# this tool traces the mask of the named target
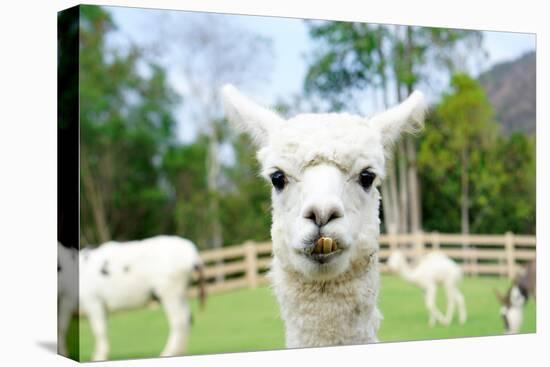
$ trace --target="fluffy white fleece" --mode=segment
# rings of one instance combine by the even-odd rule
[[[249,134],[258,147],[257,157],[262,167],[262,174],[268,181],[275,171],[284,171],[286,184],[282,190],[272,189],[273,222],[271,232],[273,244],[273,261],[269,275],[278,301],[285,326],[287,347],[301,347],[367,343],[376,341],[381,315],[377,307],[379,284],[378,256],[379,216],[380,195],[377,187],[385,175],[385,160],[392,144],[402,132],[418,129],[421,125],[426,107],[422,94],[417,91],[400,105],[369,119],[349,114],[302,114],[287,120],[247,99],[229,84],[222,89],[226,113],[237,128]],[[315,238],[326,236],[337,240],[340,250],[325,263],[316,262],[310,257]],[[366,189],[359,184],[359,174],[367,169],[376,175],[373,185]],[[319,217],[329,218],[333,212],[338,214],[321,226],[313,221],[308,214],[313,209]]]
[[[333,279],[317,281],[304,280],[302,274],[282,264],[276,255],[273,261],[272,268],[269,274],[276,296],[281,307],[281,315],[286,327],[285,333],[286,347],[293,348],[319,346],[360,344],[373,342],[377,342],[377,332],[382,316],[377,307],[379,280],[377,249],[369,254],[366,249],[353,261],[347,272]]]
[[[167,319],[170,332],[161,356],[181,355],[185,352],[189,328],[190,310],[187,299],[188,286],[194,269],[201,272],[202,262],[196,247],[191,241],[175,236],[157,236],[152,238],[127,242],[108,242],[92,250],[83,250],[79,252],[64,247],[58,243],[58,296],[59,310],[58,337],[59,353],[67,355],[65,343],[66,333],[72,314],[79,307],[88,317],[95,340],[93,360],[106,360],[110,349],[107,331],[107,317],[109,312],[144,307],[154,295],[162,303]]]
[[[424,292],[425,302],[429,316],[428,322],[431,327],[438,322],[444,325],[449,325],[452,320],[455,308],[456,306],[458,310],[460,323],[465,323],[467,318],[467,313],[463,294],[459,289],[459,284],[462,280],[463,274],[462,270],[458,264],[445,254],[438,251],[430,252],[419,259],[417,264],[413,268],[409,265],[405,256],[401,251],[394,251],[388,259],[387,264],[390,270],[397,273],[406,280],[422,288]],[[440,312],[436,304],[436,294],[439,284],[444,288],[447,299],[447,311],[445,315]]]

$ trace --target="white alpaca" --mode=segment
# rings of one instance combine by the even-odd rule
[[[245,98],[232,86],[227,85],[222,91],[226,112],[230,120],[239,128],[250,135],[259,149],[257,155],[262,167],[262,175],[273,184],[272,196],[273,218],[271,233],[273,244],[273,260],[269,276],[280,306],[281,316],[285,324],[287,347],[300,347],[366,343],[377,341],[377,332],[381,318],[377,305],[379,286],[378,251],[380,194],[377,188],[384,176],[385,158],[392,144],[403,130],[411,130],[421,126],[426,106],[422,94],[417,91],[400,105],[370,119],[348,114],[301,114],[287,120]]]
[[[429,325],[432,326],[437,322],[447,325],[451,323],[456,305],[458,309],[460,324],[465,323],[467,318],[466,309],[463,296],[458,287],[459,284],[462,279],[462,270],[455,262],[446,255],[440,252],[432,252],[422,257],[418,263],[414,268],[410,267],[403,253],[399,251],[395,251],[389,257],[387,263],[390,270],[397,273],[406,280],[422,288],[425,293],[425,301],[429,316]],[[439,310],[436,305],[437,284],[441,284],[445,289],[447,301],[447,309],[445,317]]]
[[[95,339],[95,345],[92,360],[104,360],[108,358],[109,346],[107,336],[107,312],[143,307],[153,298],[158,298],[164,309],[169,322],[170,334],[161,356],[171,356],[185,353],[190,317],[190,312],[186,295],[193,270],[199,270],[199,277],[201,301],[204,302],[204,285],[202,273],[202,263],[195,245],[188,240],[173,236],[159,236],[148,239],[123,243],[109,242],[93,250],[82,250],[79,257],[80,277],[79,299],[81,309],[88,317]],[[59,338],[59,344],[65,340],[63,335]]]

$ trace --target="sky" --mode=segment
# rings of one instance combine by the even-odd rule
[[[306,57],[313,49],[304,21],[300,19],[271,17],[234,15],[219,15],[215,17],[224,18],[236,26],[271,40],[273,58],[270,69],[266,73],[268,88],[262,83],[253,89],[255,99],[264,104],[271,105],[282,98],[287,98],[302,91],[304,77],[307,69]],[[119,31],[113,39],[113,43],[129,40],[135,43],[154,43],[159,36],[158,23],[162,21],[162,13],[168,14],[177,22],[169,24],[184,24],[186,20],[200,15],[199,13],[118,7],[106,7],[113,17]],[[534,34],[484,31],[483,35],[485,48],[488,53],[487,59],[476,65],[472,73],[477,74],[500,62],[512,60],[527,52],[535,49],[536,38]],[[172,76],[172,83],[177,90],[185,89],[184,81],[176,76],[180,66],[176,65],[184,60],[172,60],[164,65]],[[184,141],[192,140],[197,130],[187,125],[180,124],[179,136]],[[428,99],[434,100],[436,91],[428,91]],[[181,111],[176,114],[180,120],[186,118],[185,112]],[[243,86],[243,91],[247,93],[247,86]]]

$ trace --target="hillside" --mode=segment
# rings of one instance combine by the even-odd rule
[[[536,122],[536,53],[532,51],[513,61],[497,64],[487,71],[480,75],[479,80],[486,90],[489,98],[494,107],[497,120],[502,124],[502,129],[503,133],[508,134],[515,132],[523,132],[529,134],[535,134]]]

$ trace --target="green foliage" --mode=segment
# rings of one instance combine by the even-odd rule
[[[269,239],[270,219],[270,208],[269,187],[258,175],[259,168],[255,156],[255,149],[247,136],[230,137],[226,132],[221,135],[234,147],[235,160],[231,165],[223,166],[220,193],[208,192],[206,180],[206,164],[208,148],[208,137],[200,136],[191,144],[170,147],[163,158],[162,168],[169,186],[172,190],[169,212],[173,212],[175,222],[171,232],[191,239],[202,248],[206,248],[209,240],[209,203],[213,195],[218,195],[220,218],[226,245],[238,244],[248,240],[264,241]],[[218,125],[227,126],[228,122],[224,120]]]
[[[498,134],[498,125],[493,119],[491,106],[478,82],[465,75],[457,75],[452,78],[450,91],[444,95],[440,103],[434,109],[425,125],[425,130],[420,140],[417,159],[423,188],[422,202],[424,230],[437,230],[443,232],[460,232],[460,218],[461,173],[462,163],[460,156],[463,150],[467,151],[468,164],[470,231],[474,233],[503,233],[507,231],[518,233],[535,233],[535,147],[534,139],[522,134],[517,134],[507,137]]]
[[[233,138],[224,119],[212,122],[222,143],[233,145],[236,157],[235,163],[222,169],[221,190],[216,193],[208,191],[206,179],[209,140],[204,134],[184,146],[176,141],[173,112],[179,100],[170,86],[163,68],[148,61],[146,52],[131,44],[124,50],[108,48],[107,35],[116,28],[108,12],[96,6],[81,6],[80,40],[81,191],[81,215],[83,243],[101,243],[104,239],[131,240],[167,233],[176,234],[190,239],[203,248],[208,245],[211,231],[210,203],[216,194],[220,205],[220,218],[226,244],[236,244],[250,239],[265,240],[269,238],[270,217],[269,212],[269,188],[256,174],[258,168],[254,156],[255,151],[246,137]],[[107,227],[107,236],[101,234],[101,224]]]
[[[381,84],[385,74],[386,60],[377,53],[382,46],[380,39],[388,35],[386,27],[361,23],[337,22],[308,22],[310,35],[319,45],[311,60],[304,83],[304,89],[307,95],[318,95],[330,102],[332,110],[339,110],[345,107],[350,109],[350,97],[355,91],[359,91]]]
[[[255,157],[256,150],[248,136],[242,135],[235,138],[234,146],[235,150],[235,165],[226,168],[225,174],[232,186],[221,199],[221,219],[227,244],[234,244],[242,243],[247,240],[264,241],[270,239],[270,231],[271,219],[270,210],[271,206],[270,199],[270,187],[258,174],[260,168]]]
[[[492,197],[484,202],[480,202],[478,206],[484,205],[487,201],[489,207],[493,208],[492,223],[486,222],[483,229],[493,227],[495,232],[512,231],[516,233],[536,233],[536,179],[535,138],[524,134],[517,133],[507,137],[501,137],[494,148],[493,159],[489,163],[494,165],[494,169],[489,169],[486,174],[500,177],[500,190],[494,193]]]
[[[351,97],[368,89],[377,88],[387,89],[394,84],[400,99],[407,93],[411,93],[413,88],[421,81],[429,81],[437,67],[447,71],[456,69],[461,59],[456,56],[458,45],[465,43],[479,44],[481,40],[481,32],[438,28],[382,25],[363,23],[320,21],[308,21],[310,35],[318,46],[311,58],[304,85],[305,92],[310,95],[317,95],[331,103],[331,109],[354,108],[362,103]]]
[[[200,223],[208,223],[208,193],[206,189],[206,160],[208,143],[206,137],[202,136],[189,145],[171,146],[164,155],[161,166],[168,184],[171,189],[171,196],[170,205],[167,212],[173,223],[168,232],[176,234],[189,239],[203,248],[208,239],[208,234],[203,225],[196,225]]]
[[[165,72],[161,67],[148,62],[142,51],[132,44],[125,50],[108,49],[106,45],[107,34],[116,28],[109,14],[100,7],[90,6],[81,6],[80,45],[80,121],[81,135],[81,212],[83,235],[87,242],[98,243],[105,238],[100,235],[101,219],[107,224],[110,237],[120,240],[140,238],[164,232],[165,228],[162,218],[166,214],[164,209],[167,204],[167,193],[159,184],[162,174],[157,163],[163,153],[172,142],[174,123],[172,111],[179,99],[168,85]],[[143,67],[147,72],[140,72]]]
[[[345,105],[345,95],[351,89],[363,89],[370,85],[379,83],[380,71],[384,69],[384,60],[377,60],[376,52],[379,45],[378,39],[382,34],[386,34],[384,27],[366,24],[342,22],[309,22],[310,30],[310,36],[321,43],[308,70],[305,81],[305,93],[318,93],[325,97],[330,96],[335,110]]]
[[[447,129],[453,132],[450,140],[447,142],[456,153],[465,148],[468,150],[473,147],[477,148],[489,145],[496,136],[498,126],[494,120],[492,108],[485,92],[477,81],[464,74],[455,74],[451,79],[451,87],[449,92],[444,94],[441,101],[437,107],[437,113],[445,123]]]

